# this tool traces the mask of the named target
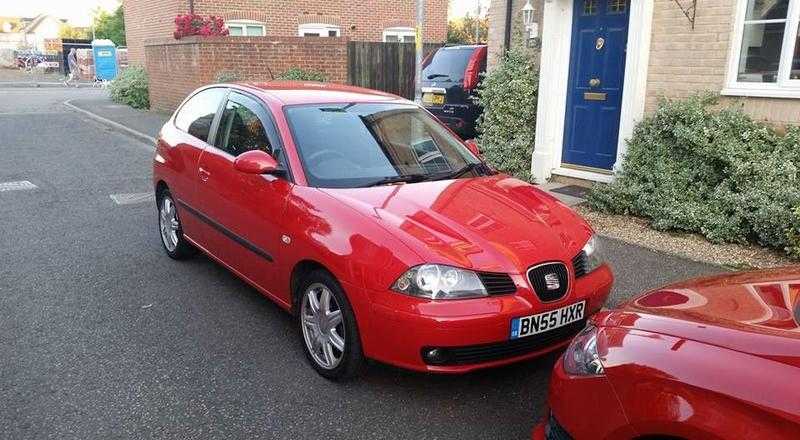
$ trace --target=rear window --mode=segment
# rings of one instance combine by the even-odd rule
[[[470,57],[475,49],[473,48],[441,48],[431,57],[423,67],[423,73],[422,78],[433,81],[448,82],[459,82],[463,81],[467,65]]]

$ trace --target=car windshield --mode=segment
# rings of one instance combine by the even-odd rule
[[[422,78],[442,82],[460,82],[464,80],[465,71],[470,57],[474,50],[473,48],[441,48],[431,57],[423,67]]]
[[[492,173],[457,138],[444,128],[426,112],[412,104],[391,104],[352,103],[348,104],[327,104],[292,106],[286,109],[286,115],[310,186],[336,188],[359,187],[405,182],[446,179]]]

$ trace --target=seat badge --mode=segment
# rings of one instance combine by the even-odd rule
[[[549,273],[544,276],[544,278],[547,290],[558,290],[560,287],[560,281],[558,275],[555,273]]]

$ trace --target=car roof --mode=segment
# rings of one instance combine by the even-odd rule
[[[360,87],[334,83],[307,81],[270,81],[266,82],[253,82],[232,84],[232,86],[258,92],[266,99],[274,100],[284,105],[327,103],[374,102],[409,102],[408,100],[392,94]]]

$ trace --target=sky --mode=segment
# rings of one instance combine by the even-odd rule
[[[449,11],[449,17],[454,18],[463,16],[468,13],[473,16],[477,13],[478,2],[481,6],[481,15],[485,16],[491,0],[450,0]]]
[[[32,17],[42,13],[48,13],[68,20],[71,25],[83,27],[91,25],[92,11],[98,6],[109,11],[114,11],[120,0],[0,0],[0,16],[27,16]],[[481,15],[485,15],[491,0],[450,0],[449,13],[450,18],[461,17],[468,13],[474,16],[479,2],[481,5]]]
[[[120,2],[117,0],[0,0],[0,16],[16,16],[33,17],[41,13],[47,13],[57,17],[67,19],[70,24],[74,26],[85,27],[90,25],[92,20],[92,11],[98,6],[109,11],[113,11]]]

